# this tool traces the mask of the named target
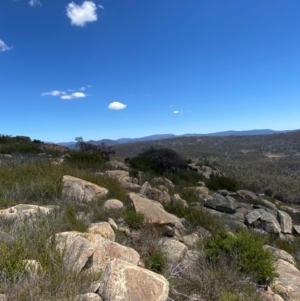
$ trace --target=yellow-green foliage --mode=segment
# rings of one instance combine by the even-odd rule
[[[126,209],[122,214],[122,215],[124,219],[128,224],[131,228],[136,229],[140,228],[143,224],[144,220],[144,214],[143,214],[139,212],[135,212],[135,210],[133,209]]]
[[[0,207],[9,206],[16,203],[25,202],[47,204],[54,202],[60,198],[62,189],[62,179],[63,175],[69,175],[83,179],[104,187],[108,189],[110,193],[109,197],[117,198],[123,202],[126,198],[126,190],[114,179],[93,174],[87,172],[67,163],[63,163],[62,165],[53,165],[47,161],[43,161],[41,162],[20,164],[13,166],[6,165],[0,167]]]
[[[251,231],[242,231],[235,236],[226,232],[221,232],[213,236],[211,240],[205,245],[206,252],[209,258],[214,261],[218,261],[219,256],[224,255],[232,260],[238,269],[254,277],[259,282],[263,282],[268,278],[271,280],[277,276],[274,265],[275,261],[272,255],[269,251],[263,249],[264,240],[253,232]]]

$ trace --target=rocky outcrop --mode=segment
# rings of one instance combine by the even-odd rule
[[[259,195],[258,197],[255,193],[251,192],[253,191],[243,190],[238,190],[237,193],[241,198],[245,200],[249,200],[260,201]]]
[[[94,234],[98,234],[107,239],[113,241],[115,241],[115,234],[111,226],[108,222],[100,222],[98,223],[93,223],[89,226],[88,231],[88,233]]]
[[[135,300],[139,301],[143,300],[148,301],[168,301],[169,284],[167,280],[162,276],[145,269],[136,266],[132,264],[118,259],[115,259],[108,263],[106,268],[101,278],[100,282],[99,295],[102,297],[103,301],[124,301]]]
[[[67,175],[63,176],[63,188],[62,195],[63,199],[76,200],[80,202],[86,202],[101,198],[102,198],[108,195],[109,191],[107,189],[97,185],[81,179],[72,176]]]
[[[213,198],[215,199],[206,200],[204,206],[219,211],[227,213],[235,213],[237,208],[237,203],[233,201],[226,199],[217,199]]]
[[[41,206],[26,204],[19,204],[17,205],[6,209],[0,210],[0,218],[3,218],[7,220],[23,220],[27,218],[35,217],[39,215],[46,215],[50,213],[54,210],[60,208],[57,206],[50,206],[52,205],[46,206]]]
[[[64,252],[64,267],[68,270],[74,270],[78,272],[83,270],[88,270],[92,272],[102,272],[105,268],[107,263],[116,258],[133,263],[131,264],[137,265],[140,257],[138,253],[133,249],[108,240],[97,234],[83,233],[73,231],[69,232],[63,232],[55,235],[55,240],[58,249]]]
[[[180,206],[184,208],[188,208],[188,206],[187,202],[183,199],[181,198],[179,194],[174,194],[174,195],[171,199],[173,204],[176,205]]]
[[[292,301],[299,301],[300,299],[300,272],[295,266],[288,262],[278,258],[276,270],[279,275],[278,279],[275,280],[273,287],[275,292],[278,293],[283,296],[286,296],[286,299]]]
[[[109,161],[105,164],[107,168],[111,169],[112,170],[120,170],[129,171],[129,168],[125,163],[117,161],[118,160],[110,159],[110,161]]]
[[[159,247],[160,245],[161,250],[165,255],[167,259],[167,261],[171,264],[175,264],[175,265],[180,262],[183,258],[188,249],[186,245],[176,240],[168,238],[162,238],[158,243]]]
[[[133,177],[132,179],[129,175],[129,172],[124,170],[109,170],[105,172],[105,176],[106,175],[115,179],[121,184],[121,186],[133,192],[139,192],[141,188],[141,186],[135,183],[133,183]]]
[[[149,199],[157,201],[162,204],[170,203],[171,202],[171,198],[168,192],[159,190],[159,189],[152,187],[151,186],[148,182],[145,182],[142,186],[139,192],[141,195]]]
[[[116,199],[110,199],[106,201],[105,202],[103,206],[104,209],[107,210],[119,210],[123,209],[124,206],[122,202]]]
[[[289,215],[289,214],[283,211],[278,210],[277,214],[277,218],[280,224],[282,233],[289,234],[291,234],[293,226],[292,219]]]
[[[276,218],[271,213],[265,212],[261,215],[261,220],[262,226],[265,231],[269,233],[276,234],[281,232],[281,228]]]
[[[165,225],[169,226],[174,227],[181,230],[184,228],[179,218],[174,215],[169,213],[165,211],[162,205],[158,202],[149,199],[142,196],[138,194],[133,193],[129,193],[126,202],[128,206],[132,207],[135,211],[143,214],[145,218],[145,223],[157,225]]]
[[[294,257],[285,251],[265,244],[264,249],[270,251],[273,255],[275,258],[284,260],[295,266],[296,266],[296,263]]]

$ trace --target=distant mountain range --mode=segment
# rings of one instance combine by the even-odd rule
[[[279,133],[284,133],[294,131],[292,130],[278,131],[267,129],[259,129],[261,130],[256,130],[236,131],[232,130],[220,132],[205,134],[185,134],[181,135],[167,134],[159,134],[137,138],[122,138],[115,140],[107,139],[97,140],[99,141],[91,140],[85,142],[96,145],[103,143],[108,146],[112,146],[118,144],[132,143],[146,141],[159,140],[180,137],[191,137],[210,136],[215,137],[238,136],[244,136],[265,135],[269,135]],[[59,145],[65,146],[72,149],[75,148],[76,142],[63,142],[61,143],[56,143]]]

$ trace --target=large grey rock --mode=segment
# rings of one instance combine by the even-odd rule
[[[294,225],[293,227],[293,231],[294,235],[299,236],[300,236],[300,226],[298,225]]]
[[[248,199],[258,201],[260,201],[260,197],[256,195],[256,194],[251,191],[245,190],[239,190],[238,189],[237,194],[240,196],[244,199],[246,200]]]
[[[261,222],[264,230],[269,233],[276,234],[281,232],[281,228],[276,218],[271,214],[267,212],[266,212],[261,215]]]
[[[146,269],[141,268],[127,262],[117,259],[115,259],[108,263],[100,281],[99,295],[103,298],[103,301],[167,301],[169,290],[169,282],[162,276]]]
[[[129,182],[132,183],[132,179],[129,175],[129,172],[124,170],[109,170],[105,172],[106,175],[115,179],[119,182],[121,183],[125,182]]]
[[[300,210],[297,209],[289,206],[281,206],[280,209],[281,211],[285,211],[286,212],[290,215],[292,219],[294,224],[300,224]]]
[[[157,243],[160,247],[162,252],[166,255],[167,261],[171,264],[176,264],[180,262],[183,258],[188,249],[186,245],[176,240],[168,238],[163,238]]]
[[[162,177],[156,177],[152,179],[152,182],[161,184],[171,189],[174,189],[175,187],[175,186],[172,182],[172,181],[166,178]]]
[[[279,295],[274,293],[271,288],[268,288],[268,290],[266,290],[262,288],[260,288],[259,291],[260,296],[262,297],[264,301],[286,301]]]
[[[283,211],[278,210],[277,217],[277,218],[279,222],[281,227],[281,231],[286,234],[287,233],[292,233],[293,223],[292,224],[292,219],[289,214]]]
[[[197,247],[196,246],[200,239],[199,235],[195,233],[193,233],[182,237],[181,241],[188,247],[191,248]]]
[[[188,206],[187,202],[183,199],[181,198],[179,194],[174,194],[174,196],[172,198],[172,203],[175,205],[182,206],[180,207],[187,208]]]
[[[285,251],[268,245],[264,245],[263,249],[270,251],[273,255],[274,257],[279,259],[279,258],[288,262],[295,266],[296,266],[296,263],[294,257]]]
[[[230,200],[224,199],[213,199],[209,200],[206,200],[204,206],[221,212],[228,213],[235,213],[237,208],[237,203]]]
[[[125,163],[117,161],[117,160],[112,159],[105,164],[106,166],[107,167],[112,170],[120,170],[129,171],[130,169]]]
[[[138,194],[133,193],[129,193],[127,199],[126,203],[131,207],[137,212],[143,213],[145,218],[144,222],[149,224],[164,225],[172,226],[178,229],[184,229],[184,228],[179,218],[174,215],[169,213],[165,211],[162,205],[158,202],[149,199],[142,196]]]
[[[277,206],[271,202],[265,199],[262,199],[260,200],[263,205],[275,211],[277,211]]]
[[[162,191],[158,189],[153,187],[147,182],[145,182],[142,186],[139,193],[143,196],[149,199],[157,201],[162,204],[166,204],[171,202],[171,198],[169,194],[165,191]]]
[[[97,185],[78,178],[72,176],[66,175],[64,176],[63,177],[63,187],[62,196],[64,199],[75,200],[82,202],[86,202],[105,197],[109,192],[107,189]]]
[[[275,292],[280,294],[281,295],[285,295],[289,301],[299,301],[300,299],[300,272],[295,266],[288,262],[278,258],[276,270],[279,275],[278,279],[275,280],[273,285]]]
[[[8,220],[23,220],[27,218],[34,217],[38,215],[47,215],[53,211],[54,210],[60,208],[57,206],[42,206],[26,204],[19,204],[12,207],[5,209],[0,210],[0,218],[2,218]]]
[[[106,201],[105,202],[103,206],[104,209],[107,210],[119,210],[123,209],[124,206],[122,202],[116,199],[110,199]]]
[[[261,218],[261,214],[258,210],[254,210],[245,215],[245,217],[246,223],[250,225],[257,220]]]
[[[88,233],[97,234],[98,234],[107,239],[113,241],[115,241],[115,233],[112,228],[110,224],[107,222],[101,222],[97,223],[93,223],[89,226],[88,231]]]
[[[103,272],[108,262],[115,258],[121,259],[137,265],[140,257],[138,253],[133,249],[108,240],[97,234],[83,233],[73,231],[69,232],[56,233],[55,237],[56,247],[64,253],[64,266],[68,269],[74,269],[78,272],[83,269],[98,273],[99,272]]]

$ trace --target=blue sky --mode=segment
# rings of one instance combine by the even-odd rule
[[[59,0],[0,0],[0,134],[11,135],[26,135],[36,139],[57,142],[73,141],[75,137],[82,136],[85,140],[106,138],[115,139],[124,137],[133,138],[156,134],[208,133],[229,130],[271,129],[278,130],[300,129],[300,0],[289,0],[107,0],[81,1]]]

